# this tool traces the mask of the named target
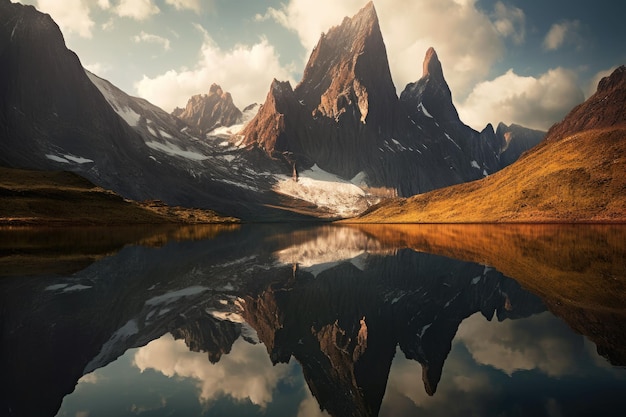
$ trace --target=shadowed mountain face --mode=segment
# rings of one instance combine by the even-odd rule
[[[49,15],[38,12],[34,7],[3,1],[0,5],[0,164],[10,167],[43,170],[61,170],[77,172],[99,186],[112,190],[126,198],[137,200],[161,200],[169,204],[213,209],[219,212],[227,212],[242,218],[260,220],[291,219],[304,217],[273,208],[283,201],[270,190],[276,181],[273,175],[287,171],[286,165],[274,162],[261,152],[241,150],[222,138],[201,141],[184,122],[142,99],[128,96],[107,81],[85,71],[76,55],[66,48],[62,34]],[[219,102],[228,107],[228,94],[221,93]],[[205,127],[199,118],[197,130]]]
[[[167,235],[192,240],[168,240],[167,236],[142,237],[143,246],[126,246],[113,256],[101,258],[71,275],[43,275],[40,269],[30,276],[6,277],[0,279],[2,314],[1,406],[15,415],[53,415],[80,377],[113,361],[130,348],[142,346],[168,332],[184,341],[191,351],[207,352],[207,361],[214,363],[230,353],[233,343],[240,337],[251,343],[263,342],[272,363],[288,362],[292,356],[299,362],[308,386],[322,409],[333,415],[377,416],[386,388],[390,368],[397,351],[420,364],[424,392],[435,396],[458,328],[469,317],[478,312],[486,319],[517,320],[545,310],[543,299],[549,308],[595,342],[599,351],[617,365],[624,364],[623,309],[623,230],[575,229],[506,229],[504,234],[493,228],[467,227],[382,227],[293,229],[277,227],[245,226],[224,229],[169,231]],[[531,294],[498,270],[503,270],[542,298]],[[31,263],[36,261],[32,235],[28,240]],[[78,243],[80,234],[69,240],[79,249]],[[441,255],[432,255],[415,250],[424,250]],[[49,256],[45,244],[42,256]]]
[[[626,99],[626,67],[622,66],[600,81],[597,92],[582,104],[574,108],[563,120],[552,127],[543,141],[506,169],[482,180],[467,184],[460,184],[446,189],[383,204],[362,217],[364,222],[469,222],[623,222],[626,217],[626,145],[626,115],[623,104]],[[502,125],[497,128],[506,139],[517,135],[523,142],[526,136],[520,133],[516,126],[507,127]]]
[[[514,140],[515,147],[489,125],[480,134],[462,123],[452,102],[451,93],[443,74],[442,66],[433,47],[427,51],[423,64],[422,78],[408,85],[398,98],[391,78],[387,56],[374,5],[370,2],[359,13],[323,34],[309,59],[300,83],[293,89],[289,83],[273,82],[265,103],[257,115],[241,133],[246,144],[258,146],[274,157],[285,158],[299,169],[315,164],[348,180],[363,172],[368,186],[393,188],[400,195],[408,196],[449,185],[481,178],[506,166],[499,156],[508,148],[509,156],[506,161],[514,159],[541,140],[541,134],[525,135],[526,140]]]
[[[216,85],[211,86],[208,94],[193,96],[185,108],[170,114],[142,99],[127,95],[107,81],[84,71],[77,56],[66,48],[61,31],[48,15],[37,12],[32,6],[0,2],[0,162],[7,167],[74,171],[98,185],[134,200],[161,200],[170,205],[205,208],[247,220],[272,221],[353,215],[387,195],[409,195],[479,178],[497,171],[537,141],[541,134],[502,136],[490,126],[478,133],[459,121],[438,57],[432,48],[425,57],[423,78],[409,85],[398,99],[389,69],[386,51],[373,3],[324,34],[312,54],[300,83],[294,89],[287,83],[275,81],[256,117],[242,130],[243,138],[237,134],[255,113],[255,108],[242,113],[234,106],[231,96]],[[352,180],[351,199],[359,201],[336,211],[321,202],[340,198],[336,183],[347,184]],[[306,183],[284,182],[305,172],[315,176],[320,169],[326,171],[323,191],[308,189]],[[315,199],[320,193],[331,194],[324,199]]]

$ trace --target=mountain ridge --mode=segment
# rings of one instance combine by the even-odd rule
[[[600,81],[598,91],[582,104],[576,107],[560,122],[554,125],[542,142],[505,169],[483,180],[454,186],[406,199],[385,203],[371,209],[352,221],[359,222],[434,222],[438,223],[491,222],[624,222],[626,218],[626,145],[626,114],[622,105],[626,100],[626,67],[622,66]]]
[[[449,109],[442,112],[420,95],[407,95],[403,105],[396,94],[373,2],[322,36],[305,70],[307,76],[293,89],[289,83],[273,82],[265,104],[240,135],[232,134],[234,127],[214,129],[209,136],[205,131],[217,125],[213,122],[195,127],[140,98],[129,96],[106,80],[84,71],[77,56],[66,48],[62,34],[51,18],[31,8],[8,2],[0,4],[4,23],[0,32],[0,93],[0,164],[12,167],[43,170],[67,170],[80,174],[96,184],[133,200],[157,199],[171,205],[211,209],[247,220],[261,221],[331,219],[353,215],[387,195],[410,195],[488,175],[501,168],[502,139],[489,126],[479,134],[457,120],[440,122],[429,113],[457,115],[452,102],[446,98]],[[445,82],[433,49],[425,60],[428,76],[436,74]],[[532,144],[533,135],[519,146],[509,146],[513,159]],[[215,84],[208,93],[230,104],[229,95]],[[200,104],[197,114],[214,113]],[[348,199],[337,193],[338,188],[348,191]],[[435,77],[423,85],[434,84]],[[450,95],[446,84],[444,96]]]
[[[427,50],[422,66],[422,77],[414,83],[409,83],[398,98],[391,75],[385,46],[374,5],[370,1],[355,16],[345,18],[341,24],[330,29],[321,36],[306,65],[302,79],[295,88],[285,85],[279,89],[276,79],[272,84],[265,103],[257,115],[240,133],[246,145],[260,148],[273,158],[284,159],[297,169],[306,169],[314,165],[348,180],[358,175],[371,187],[390,189],[401,196],[409,196],[445,186],[477,179],[497,171],[505,165],[500,158],[507,142],[488,125],[482,132],[474,131],[460,120],[434,47]],[[508,162],[538,142],[542,135],[529,131],[526,141],[510,148]]]

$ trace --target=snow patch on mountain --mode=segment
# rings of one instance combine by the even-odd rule
[[[368,197],[362,188],[333,174],[329,173],[314,165],[311,169],[301,172],[296,182],[293,178],[282,175],[275,175],[278,181],[273,191],[309,202],[328,211],[336,216],[345,217],[353,216],[365,210],[369,205]]]
[[[121,117],[131,126],[137,126],[141,117],[140,115],[124,104],[120,102],[108,83],[102,79],[88,71],[85,72],[90,80],[98,89],[117,114]]]
[[[429,118],[433,118],[433,116],[429,113],[421,101],[418,105],[418,110],[422,112],[425,116]]]
[[[152,149],[165,153],[171,156],[177,156],[196,161],[200,161],[208,159],[208,156],[206,156],[197,152],[182,149],[174,144],[167,142],[163,143],[151,141],[145,144]]]
[[[151,298],[146,301],[146,305],[151,305],[168,304],[178,300],[181,298],[196,295],[209,290],[209,288],[201,286],[193,286],[185,288],[179,290],[166,293],[162,295]]]
[[[207,137],[211,136],[224,137],[233,137],[243,130],[246,125],[255,117],[258,112],[260,108],[260,104],[255,104],[247,107],[242,113],[241,123],[229,126],[222,126],[218,127],[207,133]]]
[[[140,115],[128,107],[118,107],[112,106],[118,115],[124,119],[128,125],[133,126],[137,126],[141,117]]]
[[[79,164],[90,163],[95,162],[91,159],[86,158],[69,154],[59,155],[49,154],[45,154],[46,158],[60,163],[67,163],[74,162]]]
[[[44,155],[49,159],[56,162],[63,163],[68,163],[70,162],[66,159],[57,155],[49,154]]]

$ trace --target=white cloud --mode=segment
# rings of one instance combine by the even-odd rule
[[[133,37],[133,41],[136,43],[140,43],[143,42],[160,44],[165,50],[170,50],[170,40],[166,38],[153,34],[151,34],[141,31],[140,34]]]
[[[106,10],[110,8],[111,7],[110,2],[109,0],[97,0],[98,5],[101,9]]]
[[[478,313],[467,319],[460,326],[455,339],[456,343],[463,343],[477,363],[493,366],[509,375],[518,370],[530,370],[537,369],[552,377],[558,377],[582,373],[581,357],[589,355],[584,350],[583,338],[579,335],[573,333],[565,324],[548,312],[521,320],[506,320],[502,322],[488,322]]]
[[[159,13],[160,9],[154,4],[152,0],[120,0],[114,10],[117,15],[121,17],[126,17],[141,21],[141,20],[145,20],[154,15]]]
[[[90,16],[90,10],[85,0],[64,0],[62,3],[57,0],[37,0],[37,8],[42,11],[51,15],[65,35],[74,33],[85,38],[92,38],[92,30],[94,23]]]
[[[544,49],[549,50],[556,50],[563,46],[566,41],[580,45],[581,37],[579,33],[581,26],[578,20],[573,21],[565,21],[560,23],[556,23],[552,25],[543,42]]]
[[[381,410],[381,415],[407,415],[416,414],[434,416],[486,415],[493,411],[492,405],[497,398],[499,387],[491,381],[486,369],[477,369],[468,361],[453,352],[446,360],[443,370],[443,374],[437,388],[437,392],[432,397],[427,394],[421,382],[422,369],[418,362],[406,358],[398,348],[393,361]],[[407,400],[414,404],[413,408],[407,406]]]
[[[224,395],[228,395],[236,400],[244,400],[248,399],[254,404],[264,407],[272,401],[273,392],[279,381],[287,376],[289,372],[289,365],[281,364],[273,366],[263,345],[252,345],[240,339],[235,342],[230,353],[223,356],[217,364],[210,364],[205,353],[190,352],[183,340],[174,340],[172,336],[168,334],[137,350],[134,359],[134,363],[140,370],[153,369],[169,377],[175,377],[190,378],[196,380],[200,392],[199,397],[202,402],[210,402]]]
[[[298,410],[297,417],[330,417],[329,413],[320,409],[320,406],[316,398],[311,394],[310,390],[308,387],[304,389],[305,391],[305,397],[303,401],[299,404]]]
[[[525,36],[525,15],[522,9],[512,6],[508,6],[499,1],[495,4],[494,13],[495,20],[494,24],[497,31],[505,37],[511,37],[516,44],[520,44],[524,42]]]
[[[473,85],[487,76],[492,65],[504,55],[503,37],[510,36],[518,40],[523,38],[523,14],[521,10],[501,5],[491,16],[477,9],[474,0],[423,0],[419,2],[405,2],[400,8],[395,2],[378,2],[376,6],[381,28],[387,49],[392,75],[397,88],[401,91],[407,83],[415,81],[422,76],[422,60],[427,49],[431,46],[435,48],[442,62],[447,80],[454,95],[462,97],[468,93]],[[367,0],[347,0],[340,2],[333,0],[319,0],[312,2],[305,0],[291,0],[280,9],[270,9],[263,15],[257,15],[256,20],[273,19],[296,33],[307,51],[311,51],[322,33],[339,24],[345,16],[352,16],[365,4]],[[509,21],[510,29],[505,28],[505,21]]]
[[[173,6],[178,10],[187,9],[194,11],[198,14],[201,10],[200,0],[166,0],[166,3]]]
[[[135,84],[135,89],[138,95],[168,111],[177,106],[184,106],[191,95],[208,92],[209,85],[216,83],[221,85],[224,90],[230,92],[236,105],[241,108],[255,102],[263,103],[273,78],[293,81],[291,75],[291,68],[284,68],[280,63],[275,49],[265,38],[253,45],[237,45],[229,50],[223,50],[211,39],[205,30],[199,27],[204,32],[204,41],[201,47],[198,61],[193,69],[184,68],[171,70],[152,78],[144,75],[142,79]]]
[[[546,130],[554,123],[560,120],[576,105],[584,100],[584,95],[578,84],[578,78],[574,72],[558,67],[536,77],[518,75],[512,69],[495,79],[477,84],[464,102],[458,106],[459,114],[462,120],[475,129],[480,130],[488,123],[497,123],[501,121],[507,124],[518,123],[530,128]]]

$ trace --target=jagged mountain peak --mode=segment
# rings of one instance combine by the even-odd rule
[[[443,72],[441,63],[435,50],[432,46],[427,51],[424,59],[423,66],[423,73],[422,78],[430,76],[435,77],[439,79],[443,79]]]
[[[346,17],[340,25],[332,28],[321,36],[309,59],[304,71],[302,80],[296,88],[296,94],[305,104],[307,110],[319,112],[323,116],[335,118],[347,111],[351,104],[356,103],[361,122],[365,122],[370,113],[369,104],[374,99],[386,100],[395,99],[395,91],[388,63],[386,50],[373,3],[370,2],[352,17]],[[394,92],[392,98],[387,90]]]
[[[618,88],[624,89],[626,85],[626,66],[623,65],[619,67],[610,75],[601,79],[598,85],[597,91],[600,93],[609,91]]]
[[[190,126],[199,130],[198,134],[205,134],[215,128],[221,126],[229,126],[241,122],[242,118],[242,113],[235,105],[230,93],[224,91],[220,85],[214,83],[210,86],[208,94],[198,94],[191,97],[184,109],[177,108],[171,113],[182,120]]]
[[[215,95],[222,96],[224,93],[222,89],[218,84],[214,83],[210,86],[209,91],[209,95]]]
[[[400,96],[400,100],[405,106],[409,113],[413,118],[418,117],[418,113],[424,113],[423,109],[426,108],[439,123],[450,123],[458,125],[462,124],[457,111],[452,101],[452,94],[443,74],[442,65],[434,48],[430,47],[427,51],[422,65],[423,69],[422,77],[418,81],[408,84]]]

